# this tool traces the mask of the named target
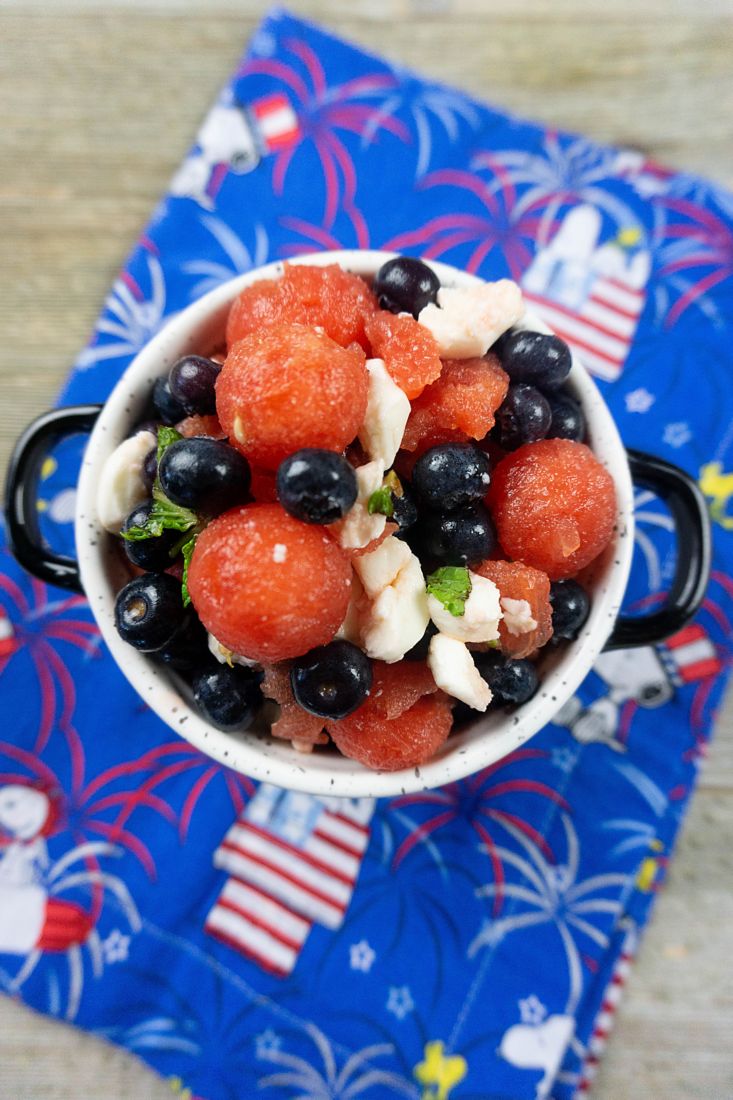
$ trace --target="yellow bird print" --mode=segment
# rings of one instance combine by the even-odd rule
[[[699,482],[700,488],[703,494],[710,499],[710,515],[712,520],[720,525],[725,530],[733,530],[733,515],[728,513],[728,506],[733,494],[733,472],[729,473],[724,472],[720,462],[716,461],[705,465],[700,469]]]
[[[468,1068],[466,1060],[461,1055],[445,1055],[443,1041],[436,1040],[427,1043],[424,1048],[424,1060],[415,1066],[414,1075],[417,1081],[425,1087],[421,1100],[448,1100],[451,1091],[466,1075]]]

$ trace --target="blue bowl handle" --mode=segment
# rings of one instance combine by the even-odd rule
[[[53,552],[44,542],[38,520],[38,483],[41,464],[56,441],[72,434],[91,431],[103,406],[95,404],[65,407],[51,410],[40,416],[27,427],[18,440],[11,456],[6,479],[4,513],[10,550],[21,565],[30,573],[45,583],[82,593],[78,562],[73,558]]]

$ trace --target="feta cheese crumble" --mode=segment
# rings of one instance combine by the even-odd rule
[[[384,463],[380,460],[375,460],[355,469],[358,491],[357,500],[344,518],[332,526],[332,530],[337,533],[339,544],[346,549],[356,549],[364,547],[383,533],[387,521],[386,516],[380,513],[369,514],[368,505],[371,495],[381,487],[384,476]]]
[[[530,606],[527,600],[521,599],[512,599],[508,597],[501,597],[500,603],[502,608],[504,621],[509,633],[516,636],[535,630],[538,625],[537,620],[532,616]]]
[[[510,279],[493,282],[458,288],[444,287],[438,291],[437,304],[430,303],[419,313],[418,322],[430,330],[436,341],[442,358],[464,359],[483,356],[501,335],[518,321],[524,309],[520,287]]]
[[[371,460],[381,460],[386,470],[391,466],[400,447],[411,408],[409,400],[387,371],[383,360],[375,358],[367,360],[366,367],[369,373],[368,401],[365,419],[358,437]]]
[[[492,698],[492,693],[487,683],[481,676],[465,643],[455,638],[439,633],[430,640],[428,655],[428,665],[439,688],[478,711],[485,712]]]
[[[121,443],[107,458],[102,468],[97,488],[96,499],[97,515],[102,526],[110,533],[119,534],[124,521],[133,509],[148,498],[149,492],[143,480],[142,471],[145,459],[157,442],[155,434],[149,431],[141,431]]]
[[[367,600],[359,618],[359,633],[361,644],[368,656],[390,663],[398,661],[422,638],[429,620],[429,616],[425,581],[419,560],[402,541],[390,535],[375,551],[355,559],[354,567],[360,578]]]

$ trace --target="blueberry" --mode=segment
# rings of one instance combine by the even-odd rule
[[[552,611],[553,638],[567,640],[574,640],[586,622],[590,612],[590,599],[584,588],[576,581],[572,579],[551,582],[550,590],[550,599]]]
[[[155,657],[170,667],[182,673],[192,673],[206,663],[209,657],[207,632],[193,610],[189,608],[182,623],[168,643],[155,653]]]
[[[262,703],[262,698],[257,677],[248,669],[238,666],[210,664],[196,674],[192,683],[194,700],[203,715],[216,727],[227,732],[246,730],[252,723]]]
[[[215,413],[216,409],[215,383],[221,370],[221,365],[209,359],[194,355],[189,355],[177,361],[169,372],[169,387],[172,395],[180,404],[188,414],[206,415]]]
[[[496,545],[496,533],[487,509],[481,504],[474,504],[450,513],[423,513],[410,541],[418,556],[436,565],[453,565],[474,564],[488,558]]]
[[[157,444],[147,454],[143,462],[141,470],[141,478],[148,491],[152,491],[153,486],[157,473],[158,466],[157,459]]]
[[[147,571],[162,572],[170,567],[175,557],[171,552],[181,540],[181,532],[174,530],[164,530],[160,536],[133,540],[123,539],[126,556],[133,564]],[[123,534],[134,527],[143,527],[148,520],[153,502],[149,500],[136,507],[125,520],[122,529]]]
[[[430,641],[439,631],[432,621],[429,621],[423,637],[409,650],[404,655],[404,659],[412,661],[419,661],[423,662],[427,661]]]
[[[563,384],[571,368],[571,353],[566,343],[556,336],[533,332],[511,331],[500,340],[497,348],[503,367],[513,382],[525,382],[539,387],[544,390],[554,390]]]
[[[295,659],[291,667],[290,677],[292,690],[298,704],[311,713],[325,718],[340,719],[345,717],[363,703],[369,693],[372,683],[372,668],[370,660],[362,650],[346,640],[336,640]]]
[[[330,524],[342,518],[355,503],[357,495],[357,482],[354,470],[347,460],[335,452],[316,448],[306,448],[295,452],[281,463],[278,470],[276,483],[278,499],[287,512],[301,521],[312,524]]]
[[[424,453],[415,464],[413,472],[413,485],[421,503],[434,510],[449,511],[460,508],[484,497],[490,485],[490,464],[487,455],[472,443],[447,443],[435,446]]]
[[[522,383],[509,385],[507,395],[496,416],[499,445],[505,450],[512,451],[526,443],[535,442],[545,438],[551,423],[551,410],[547,399],[533,386]]]
[[[185,610],[182,602],[180,581],[165,573],[146,573],[129,582],[118,594],[115,607],[115,622],[118,632],[124,641],[143,652],[152,652],[162,649],[170,641],[185,618]]]
[[[503,705],[513,705],[525,703],[534,695],[538,687],[539,681],[535,665],[526,659],[515,660],[504,657],[497,649],[474,654],[474,660],[481,675],[491,689],[496,704]]]
[[[401,256],[388,261],[377,272],[373,286],[374,292],[378,297],[380,308],[396,313],[405,312],[410,313],[416,318],[421,310],[430,303],[435,303],[440,285],[438,277],[426,264],[415,258]]]
[[[397,493],[392,493],[393,513],[391,520],[398,524],[399,530],[395,533],[395,537],[400,537],[414,525],[418,518],[418,510],[414,494],[410,485],[404,481],[401,482],[402,495],[398,497]]]
[[[546,438],[563,438],[582,443],[586,436],[586,420],[581,406],[576,400],[564,393],[551,393],[547,398],[551,412],[551,425]]]
[[[206,437],[196,437],[176,441],[167,448],[160,462],[158,472],[163,493],[174,503],[208,515],[216,515],[246,500],[250,484],[250,470],[246,458],[224,442]]]
[[[162,421],[167,425],[172,425],[185,418],[186,412],[184,408],[171,392],[168,377],[159,377],[155,383],[153,391],[153,403]]]

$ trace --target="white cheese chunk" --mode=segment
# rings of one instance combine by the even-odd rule
[[[259,663],[244,656],[233,652],[221,643],[218,640],[210,631],[208,634],[208,646],[209,650],[219,663],[225,664],[237,664],[244,667],[257,668],[262,667]]]
[[[492,581],[470,571],[471,590],[465,604],[464,615],[455,616],[431,593],[428,598],[428,603],[431,619],[440,632],[448,636],[462,641],[475,643],[493,641],[499,638],[499,622],[502,617],[499,590]]]
[[[516,636],[535,630],[538,624],[536,620],[532,615],[530,606],[527,600],[522,599],[518,600],[502,596],[500,601],[505,624],[509,633]]]
[[[368,511],[368,502],[372,494],[382,486],[385,468],[382,460],[374,460],[356,469],[356,475],[358,490],[357,500],[342,521],[332,525],[332,530],[336,535],[341,546],[346,549],[356,549],[364,547],[383,533],[387,520],[381,512],[370,515]]]
[[[438,291],[437,304],[429,303],[418,315],[418,322],[428,328],[436,340],[442,358],[462,359],[485,355],[498,338],[519,319],[523,311],[522,295],[519,286],[511,280],[500,280],[496,282],[478,284],[474,286],[457,288],[445,287]]]
[[[108,457],[103,466],[97,487],[96,504],[98,518],[103,527],[112,534],[119,534],[124,521],[133,509],[148,498],[149,491],[143,480],[142,471],[145,458],[156,445],[156,436],[151,431],[141,431],[121,443]]]
[[[387,371],[383,360],[376,358],[367,360],[366,365],[369,375],[368,401],[365,419],[359,434],[359,438],[365,450],[371,459],[377,459],[383,462],[385,469],[391,467],[401,443],[411,408],[409,400],[405,394],[393,380]]]
[[[428,664],[438,688],[479,711],[485,711],[492,699],[492,692],[474,664],[473,657],[464,642],[440,633],[431,638],[428,655]]]
[[[412,552],[405,542],[390,535],[375,550],[354,559],[354,567],[368,596],[373,599],[394,582],[413,556]]]
[[[400,540],[390,536],[373,552],[356,559],[355,565],[370,601],[363,610],[360,619],[361,644],[370,657],[390,663],[398,661],[422,638],[429,620],[425,582],[419,560]]]

